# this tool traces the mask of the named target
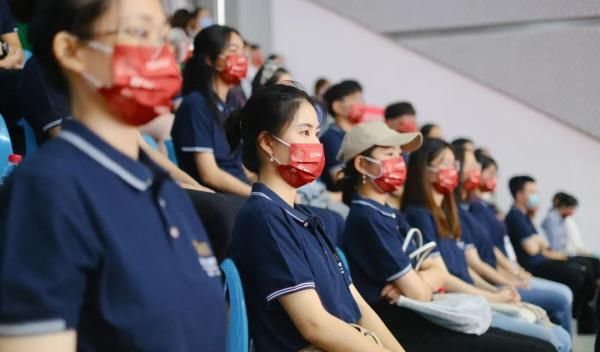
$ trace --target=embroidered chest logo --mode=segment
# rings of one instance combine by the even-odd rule
[[[220,269],[217,260],[214,256],[207,242],[201,242],[193,239],[192,243],[199,257],[198,259],[200,264],[206,273],[210,277],[216,277],[221,275]]]

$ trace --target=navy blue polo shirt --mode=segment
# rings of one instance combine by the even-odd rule
[[[126,157],[78,122],[66,120],[59,138],[50,141],[33,156],[26,160],[13,174],[0,216],[0,335],[41,334],[70,329],[78,330],[78,351],[225,351],[226,313],[219,268],[208,241],[205,231],[184,191],[140,150],[139,162]]]
[[[305,289],[315,289],[324,307],[329,313],[346,322],[356,323],[361,317],[360,311],[349,289],[351,280],[335,253],[335,248],[323,229],[320,219],[307,208],[300,205],[290,206],[264,184],[254,183],[251,196],[239,212],[231,241],[230,253],[239,270],[243,282],[249,318],[250,331],[257,351],[296,351],[310,345],[302,337],[285,311],[278,301],[280,297]]]
[[[35,131],[38,142],[43,142],[48,139],[47,131],[62,124],[63,119],[68,118],[70,114],[69,98],[67,92],[61,90],[53,85],[47,80],[45,75],[35,57],[31,57],[25,64],[19,84],[17,94],[25,118]]]
[[[459,205],[459,213],[461,224],[461,237],[465,243],[471,243],[476,249],[480,258],[489,265],[495,268],[497,263],[496,257],[494,251],[494,245],[487,229],[473,214],[468,211],[469,204],[464,203]],[[468,236],[464,236],[466,232]]]
[[[466,282],[472,284],[473,281],[469,273],[464,253],[465,243],[461,240],[455,240],[450,237],[442,238],[439,233],[432,214],[427,208],[420,206],[410,206],[406,211],[406,216],[408,221],[411,226],[419,228],[423,235],[425,242],[434,241],[437,243],[437,247],[445,263],[449,272]]]
[[[338,187],[335,185],[335,181],[332,176],[335,172],[340,171],[344,164],[337,159],[345,133],[338,125],[334,123],[323,134],[320,138],[321,143],[323,144],[325,157],[325,167],[321,178],[322,180],[330,191],[339,191]]]
[[[539,233],[529,217],[519,209],[513,206],[508,213],[505,219],[505,221],[510,239],[515,251],[518,261],[525,269],[530,270],[540,264],[547,260],[542,254],[530,255],[526,253],[521,244],[525,240],[534,235]]]
[[[506,228],[504,222],[503,222],[497,218],[495,209],[492,205],[482,200],[474,200],[469,203],[469,210],[480,222],[487,230],[491,240],[495,247],[501,250],[506,256],[507,254],[504,243],[504,239],[506,232]]]
[[[305,205],[306,207],[321,219],[325,232],[331,240],[334,245],[338,245],[345,227],[345,221],[343,217],[338,213],[329,209],[321,208],[313,206]]]
[[[180,168],[198,181],[202,182],[200,178],[194,158],[195,153],[213,153],[217,164],[220,168],[244,182],[248,182],[242,166],[241,149],[231,150],[223,125],[233,111],[242,107],[243,102],[236,91],[230,91],[225,103],[215,95],[211,98],[216,104],[219,114],[215,116],[206,97],[201,93],[194,91],[183,98],[182,102],[175,114],[175,118],[171,133]]]
[[[353,282],[365,300],[370,304],[377,304],[380,300],[380,292],[387,284],[407,274],[412,268],[413,264],[406,253],[402,249],[404,236],[410,227],[398,211],[390,207],[355,194],[351,204],[346,226],[341,242],[344,251],[348,260],[352,273]]]
[[[11,12],[10,7],[7,0],[0,0],[0,35],[15,32],[17,31],[17,24],[14,19]]]

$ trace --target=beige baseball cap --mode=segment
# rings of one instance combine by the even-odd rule
[[[337,159],[345,163],[349,161],[366,150],[374,146],[382,146],[386,147],[393,146],[401,146],[403,151],[411,152],[417,149],[421,146],[423,138],[421,133],[417,132],[407,133],[399,133],[391,129],[383,122],[372,122],[358,125],[347,132],[343,140]]]

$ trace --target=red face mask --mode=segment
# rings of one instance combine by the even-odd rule
[[[360,124],[366,122],[382,121],[382,118],[384,113],[384,109],[378,107],[370,106],[362,104],[351,104],[350,110],[348,114],[348,118],[352,124]]]
[[[286,183],[295,188],[301,187],[316,180],[321,174],[325,165],[325,161],[323,145],[319,143],[294,144],[290,144],[274,136],[277,141],[289,147],[290,151],[290,162],[286,165],[282,164],[272,156],[270,157],[278,163],[277,170]]]
[[[368,157],[365,157],[366,160],[372,163],[380,165],[380,176],[374,176],[367,174],[382,193],[391,193],[403,186],[406,180],[406,174],[407,172],[405,163],[403,157],[396,157],[384,160],[379,160]]]
[[[399,122],[397,126],[397,131],[401,133],[407,133],[416,132],[417,130],[417,125],[415,120],[411,118],[407,119],[405,119]]]
[[[247,57],[243,55],[230,54],[225,56],[218,59],[222,61],[224,65],[223,69],[220,73],[220,77],[228,84],[235,85],[239,85],[242,80],[246,77],[248,68],[248,61]]]
[[[433,184],[434,189],[440,193],[446,195],[450,194],[458,185],[458,173],[455,167],[446,167],[442,168],[438,168],[436,172],[436,180]]]
[[[259,67],[263,65],[264,63],[264,59],[261,53],[253,53],[251,56],[251,61],[253,66],[255,67]]]
[[[481,182],[479,186],[480,191],[485,192],[492,192],[495,190],[497,182],[497,178],[495,177],[491,177],[487,179],[481,179]]]
[[[140,126],[149,122],[159,115],[171,112],[171,99],[180,91],[182,80],[181,74],[175,58],[169,49],[165,45],[161,48],[118,44],[111,48],[95,43],[90,43],[90,46],[107,53],[112,53],[112,85],[106,86],[87,74],[83,75],[96,86],[98,92],[105,100],[110,110],[120,117],[126,123],[133,126]]]
[[[481,171],[478,169],[473,169],[475,170],[471,170],[467,173],[467,177],[463,184],[464,189],[468,192],[472,192],[479,188],[481,184]]]

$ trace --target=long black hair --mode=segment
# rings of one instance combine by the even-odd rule
[[[305,102],[310,103],[314,108],[314,103],[309,95],[301,89],[292,85],[281,85],[277,84],[259,89],[248,101],[242,109],[234,113],[226,126],[227,137],[232,150],[238,147],[241,143],[243,164],[250,171],[257,173],[260,168],[258,137],[263,131],[273,135],[280,134],[286,127],[290,125],[302,103]]]
[[[341,170],[342,176],[337,182],[337,186],[342,192],[342,200],[346,205],[350,206],[353,194],[356,192],[356,188],[359,183],[362,182],[363,176],[355,167],[355,158],[360,155],[361,156],[366,156],[370,157],[372,153],[376,146],[373,146],[356,156],[346,163],[342,171]]]
[[[467,200],[468,195],[463,196],[463,192],[464,186],[462,180],[463,175],[465,170],[464,167],[467,150],[466,146],[473,143],[470,139],[464,138],[460,138],[453,141],[452,144],[454,151],[455,157],[459,164],[459,168],[458,173],[459,181],[458,185],[455,190],[455,197],[459,202],[463,202]]]
[[[448,237],[455,239],[460,238],[461,232],[457,208],[453,192],[446,195],[440,207],[435,204],[433,197],[433,186],[428,178],[428,168],[433,160],[446,150],[450,150],[454,153],[452,146],[443,140],[434,138],[425,139],[421,148],[416,151],[411,153],[409,160],[408,170],[402,202],[402,210],[404,211],[411,206],[421,206],[427,208],[432,214],[438,230],[438,236],[443,238]]]
[[[186,64],[183,74],[183,82],[182,93],[186,95],[196,91],[202,94],[208,100],[210,109],[217,118],[218,112],[212,88],[213,79],[217,74],[215,64],[219,56],[229,43],[230,39],[233,34],[241,35],[237,30],[231,27],[219,25],[214,25],[204,29],[198,33],[194,40],[194,49],[193,54]]]
[[[63,90],[68,91],[67,83],[59,64],[53,53],[53,40],[56,34],[62,31],[67,31],[82,40],[93,39],[93,26],[96,20],[106,12],[111,4],[112,0],[10,0],[11,7],[17,20],[29,24],[27,33],[28,39],[32,46],[32,51],[50,83]]]

